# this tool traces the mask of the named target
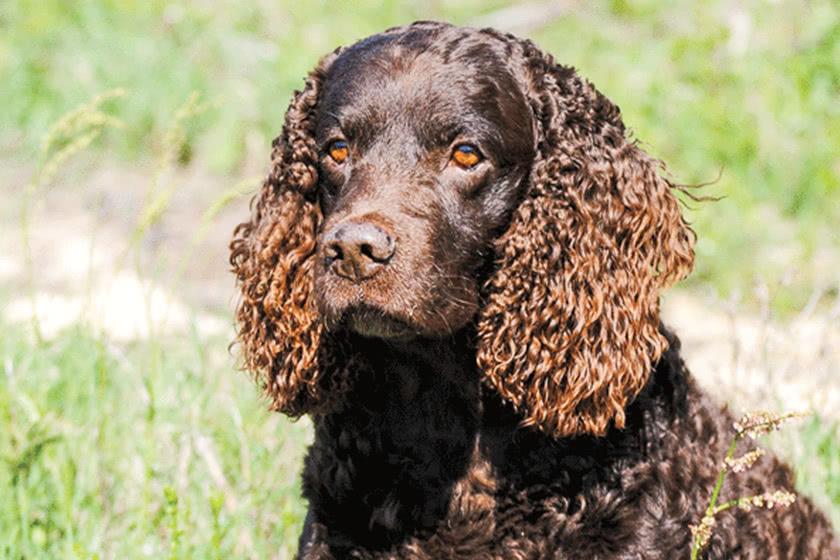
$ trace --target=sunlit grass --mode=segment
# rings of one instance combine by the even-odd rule
[[[227,346],[232,337],[202,333],[197,322],[177,337],[160,337],[159,325],[148,324],[148,336],[135,343],[116,344],[100,327],[82,322],[44,338],[35,319],[28,325],[7,325],[0,318],[0,459],[0,550],[8,558],[211,558],[288,556],[293,549],[303,510],[296,478],[308,428],[306,421],[294,426],[277,415],[269,415],[248,379],[237,372]],[[171,120],[157,164],[152,168],[147,202],[141,210],[134,232],[126,241],[126,254],[144,238],[151,224],[162,217],[169,205],[155,202],[174,188],[162,178],[185,140],[184,124],[198,109],[197,96],[190,96]],[[87,127],[89,110],[70,112],[49,128],[42,143],[48,169],[53,145],[77,146],[77,120]],[[203,225],[241,193],[241,184],[218,197],[204,214]],[[57,149],[67,166],[79,150]],[[137,277],[156,273],[156,266],[147,271],[136,258]],[[35,187],[26,190],[28,204],[44,193]],[[172,282],[177,281],[190,254],[180,260]],[[40,171],[30,185],[44,185]],[[24,239],[29,221],[23,220]]]
[[[270,415],[246,376],[235,373],[225,338],[184,338],[161,344],[160,365],[151,368],[149,342],[116,348],[83,327],[71,329],[50,343],[36,344],[21,332],[3,325],[0,346],[0,457],[0,549],[7,558],[135,558],[220,558],[239,557],[266,558],[293,549],[304,511],[296,478],[309,429],[307,422],[289,423],[278,415]]]

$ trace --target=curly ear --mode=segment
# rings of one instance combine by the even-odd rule
[[[524,43],[531,83],[528,92],[539,130],[538,155],[533,165],[528,188],[506,232],[496,242],[497,267],[484,286],[486,301],[478,319],[478,362],[487,383],[524,414],[527,423],[557,437],[581,434],[604,434],[611,424],[623,428],[625,407],[645,385],[653,365],[668,344],[659,331],[659,291],[688,274],[692,267],[694,234],[682,217],[671,184],[657,173],[661,165],[626,138],[618,108],[569,68],[559,66],[529,43]]]
[[[317,198],[318,174],[318,151],[314,141],[315,114],[321,85],[334,54],[323,59],[307,79],[303,90],[296,92],[286,114],[281,135],[273,141],[269,176],[253,200],[250,220],[236,227],[231,244],[230,261],[241,291],[241,297],[236,314],[238,339],[241,344],[246,368],[252,371],[276,410],[295,416],[308,412],[319,403],[324,389],[320,353],[322,329],[313,300],[313,272],[316,236],[322,217]]]

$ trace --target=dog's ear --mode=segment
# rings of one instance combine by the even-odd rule
[[[269,398],[274,409],[296,417],[316,407],[323,393],[323,368],[320,346],[322,331],[313,299],[313,273],[317,232],[323,219],[317,197],[318,177],[318,150],[314,137],[316,110],[322,83],[336,53],[323,58],[306,80],[304,89],[295,93],[286,113],[282,133],[272,144],[270,172],[261,189],[251,202],[251,219],[235,228],[231,246],[230,261],[242,294],[236,314],[238,339],[241,345],[246,368],[253,373]]]
[[[584,434],[604,434],[611,425],[624,427],[626,405],[640,392],[667,343],[659,331],[659,290],[686,276],[692,267],[694,234],[682,217],[672,185],[658,173],[663,166],[626,138],[618,108],[569,68],[557,66],[552,59],[525,41],[528,93],[537,124],[539,144],[528,187],[509,227],[496,243],[496,268],[484,287],[487,302],[478,315],[478,362],[487,382],[526,417],[526,422],[556,437]]]

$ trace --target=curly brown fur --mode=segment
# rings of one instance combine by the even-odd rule
[[[559,66],[530,42],[492,31],[421,22],[378,34],[324,57],[291,102],[282,133],[273,145],[271,173],[253,203],[251,220],[236,228],[230,258],[242,292],[236,318],[246,367],[254,372],[276,410],[295,416],[311,413],[316,429],[302,478],[309,509],[300,545],[303,558],[673,558],[688,555],[691,524],[701,518],[730,436],[732,419],[695,387],[679,356],[679,341],[659,323],[659,292],[691,271],[694,239],[660,164],[627,138],[618,108],[570,68]],[[836,558],[838,545],[824,516],[801,496],[792,507],[723,517],[705,553],[707,558]],[[793,486],[789,469],[770,456],[747,472],[728,476],[722,498]],[[479,156],[467,166],[454,157],[460,146]]]
[[[643,388],[652,365],[665,349],[665,339],[657,333],[660,289],[687,275],[693,264],[693,235],[682,218],[670,185],[656,173],[660,164],[626,139],[618,108],[587,83],[527,43],[521,43],[531,76],[531,103],[535,113],[541,147],[532,167],[529,191],[517,209],[509,229],[497,240],[498,268],[487,284],[489,296],[478,317],[478,361],[491,385],[525,414],[527,423],[539,425],[555,435],[604,434],[611,422],[622,428],[626,404]]]
[[[324,70],[336,53],[323,59],[307,80],[304,89],[296,94],[287,112],[282,134],[273,142],[271,171],[262,189],[252,202],[252,220],[241,224],[234,231],[230,260],[239,283],[242,296],[237,311],[239,340],[243,348],[246,367],[256,374],[275,410],[298,417],[310,410],[314,403],[340,397],[342,390],[353,378],[349,361],[341,359],[340,343],[333,343],[323,335],[323,327],[315,309],[312,294],[315,235],[324,217],[315,196],[318,182],[318,149],[313,140],[314,114]],[[325,374],[333,371],[331,379]]]

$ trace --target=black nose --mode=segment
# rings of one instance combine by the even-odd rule
[[[339,275],[358,283],[375,275],[386,265],[394,253],[395,247],[393,236],[374,224],[367,222],[341,224],[328,231],[324,237],[325,261],[327,268]]]

